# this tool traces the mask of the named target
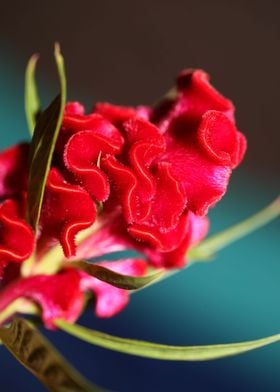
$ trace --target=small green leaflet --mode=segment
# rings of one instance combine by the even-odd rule
[[[145,287],[146,286],[159,279],[164,275],[164,271],[158,271],[155,273],[149,274],[145,276],[137,277],[120,274],[102,266],[82,261],[70,263],[72,266],[81,269],[90,275],[93,276],[102,281],[119,288],[129,290],[137,290]]]
[[[29,132],[32,137],[36,123],[37,118],[40,112],[40,102],[37,90],[35,78],[35,72],[36,66],[39,56],[35,54],[30,59],[27,65],[25,76],[25,95],[24,99],[25,103],[25,110],[26,116]]]
[[[41,113],[36,124],[30,148],[30,163],[28,187],[27,206],[27,217],[30,224],[36,233],[37,228],[40,217],[46,182],[48,173],[50,168],[55,146],[62,121],[64,108],[66,101],[66,82],[64,66],[64,61],[59,48],[58,44],[56,44],[54,53],[60,82],[60,89],[61,93],[54,100],[46,110]]]
[[[280,196],[277,199],[260,211],[256,213],[250,217],[226,229],[221,232],[211,236],[194,247],[190,250],[187,254],[188,259],[192,261],[206,260],[211,260],[217,251],[240,239],[267,224],[276,218],[280,216]]]
[[[143,341],[122,338],[110,335],[74,324],[74,325],[69,324],[62,320],[57,320],[55,323],[58,328],[80,339],[92,344],[108,349],[132,355],[161,360],[188,361],[201,361],[212,360],[244,353],[280,341],[280,334],[273,335],[268,337],[251,341],[247,341],[239,343],[198,346],[175,346],[159,344]]]
[[[9,328],[4,327],[0,328],[0,338],[5,346],[24,367],[25,367],[51,391],[56,392],[101,392],[101,389],[91,384],[86,380],[66,361],[37,329],[24,319],[19,318],[15,318]]]

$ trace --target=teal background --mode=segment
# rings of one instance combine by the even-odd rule
[[[15,23],[3,22],[6,30],[1,36],[0,90],[1,148],[28,138],[23,109],[23,76],[26,60],[33,51],[40,50],[42,57],[39,74],[39,81],[46,103],[56,92],[56,82],[51,61],[51,44],[56,39],[60,40],[65,53],[71,99],[80,99],[90,107],[94,100],[100,99],[123,103],[152,102],[169,87],[173,75],[186,65],[202,67],[211,71],[216,85],[236,102],[238,124],[249,138],[249,150],[244,164],[234,173],[227,195],[211,213],[211,232],[217,232],[261,209],[279,194],[279,72],[280,61],[275,49],[280,33],[276,22],[279,9],[276,2],[248,2],[248,7],[241,2],[212,2],[200,1],[196,4],[179,2],[155,2],[150,8],[144,1],[137,11],[127,4],[118,6],[85,2],[81,9],[51,4],[41,10],[28,4],[6,10],[5,18]],[[171,278],[134,295],[129,305],[121,314],[110,320],[98,320],[89,309],[80,321],[90,327],[121,336],[182,345],[234,342],[262,337],[279,332],[280,264],[279,229],[279,220],[220,252],[216,260],[210,263],[193,265]],[[280,390],[279,360],[280,356],[280,345],[276,344],[238,357],[203,363],[163,362],[128,356],[96,348],[59,332],[47,332],[48,336],[78,369],[96,383],[116,391],[218,391],[275,392]],[[38,382],[29,374],[1,346],[0,351],[0,373],[1,391],[44,391]],[[31,15],[37,12],[37,17],[30,22]],[[56,14],[51,14],[52,7],[56,7]]]

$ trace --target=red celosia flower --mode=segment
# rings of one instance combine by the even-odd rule
[[[35,258],[37,264],[54,240],[60,242],[66,258],[79,259],[89,258],[120,250],[132,249],[142,253],[154,267],[181,268],[186,262],[186,252],[206,235],[208,228],[207,212],[225,193],[232,170],[242,161],[247,142],[235,125],[233,104],[217,92],[209,83],[208,76],[202,71],[182,71],[177,80],[177,89],[152,108],[141,106],[135,108],[98,103],[91,114],[85,115],[83,106],[76,102],[67,104],[50,172],[47,181],[41,215]],[[67,266],[67,261],[62,262],[61,270],[50,276],[41,274],[22,278],[15,262],[22,262],[30,256],[33,250],[34,240],[32,230],[24,220],[25,210],[24,195],[26,191],[27,177],[28,145],[19,145],[0,153],[0,198],[3,202],[0,206],[0,269],[4,268],[0,298],[0,311],[18,298],[23,297],[38,304],[42,310],[42,317],[46,327],[53,328],[55,319],[61,318],[74,323],[82,310],[85,290],[92,292],[96,299],[96,314],[101,317],[109,317],[121,310],[128,301],[128,292],[114,287],[88,275],[84,272]],[[146,272],[147,264],[142,259],[100,263],[108,268],[127,275],[140,276]],[[74,238],[82,230],[90,227],[96,222],[95,231],[77,247]]]
[[[178,266],[183,264],[183,251],[177,250],[188,248],[190,232],[193,225],[190,212],[201,217],[224,195],[233,168],[237,166],[243,157],[246,145],[245,138],[236,128],[234,122],[234,108],[232,103],[221,95],[209,84],[207,75],[202,71],[183,71],[177,79],[177,92],[157,105],[154,109],[141,106],[137,108],[115,106],[107,103],[97,104],[92,114],[85,115],[83,107],[77,103],[71,103],[66,106],[64,118],[56,150],[56,160],[65,177],[69,186],[78,186],[84,189],[83,197],[88,199],[87,208],[91,208],[87,194],[91,196],[93,202],[103,202],[104,211],[114,213],[121,208],[123,213],[122,224],[126,221],[124,233],[129,233],[131,244],[135,238],[134,248],[150,249],[149,254],[165,254],[166,257],[153,257],[152,263],[159,265],[161,259],[163,266]],[[69,208],[67,218],[57,209],[56,220],[69,222],[73,213],[73,224],[75,229],[70,242],[65,238],[63,223],[51,225],[47,232],[60,240],[66,256],[71,256],[75,254],[74,236],[81,228],[75,216],[75,208]],[[54,200],[51,187],[49,185],[42,220],[42,227],[48,227],[54,210],[49,207],[48,200]],[[167,255],[172,254],[182,254],[172,262],[167,260]],[[61,192],[60,197],[61,202],[69,198]]]
[[[236,129],[234,122],[234,108],[232,103],[223,97],[209,84],[207,75],[202,71],[184,71],[178,77],[177,92],[173,98],[164,99],[154,110],[146,111],[149,116],[149,121],[143,119],[135,110],[103,104],[96,105],[96,110],[120,126],[125,140],[125,148],[122,155],[116,157],[111,155],[102,158],[101,167],[107,174],[114,186],[110,198],[118,201],[121,205],[130,235],[143,243],[143,249],[147,245],[160,254],[172,252],[188,243],[186,239],[190,225],[187,210],[202,216],[224,195],[233,168],[239,164],[244,154],[246,143],[244,136]],[[182,262],[174,261],[172,266],[179,266]]]

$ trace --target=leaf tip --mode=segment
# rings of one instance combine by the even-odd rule
[[[280,195],[278,196],[277,196],[275,200],[267,207],[267,211],[270,211],[274,218],[278,218],[276,217],[280,216]]]
[[[38,61],[40,56],[39,53],[34,53],[30,58],[28,62],[28,64],[31,64],[35,66],[37,62]]]
[[[280,194],[273,203],[274,205],[275,203],[275,206],[278,210],[280,214]]]
[[[35,69],[40,56],[39,57],[39,53],[34,53],[29,59],[27,63],[26,72],[26,78],[34,77]]]
[[[64,62],[63,57],[61,52],[61,48],[60,43],[56,42],[55,41],[54,48],[54,56],[57,63],[58,65],[59,63],[63,65]]]
[[[55,42],[54,45],[54,51],[55,55],[61,54],[60,44],[59,42]]]

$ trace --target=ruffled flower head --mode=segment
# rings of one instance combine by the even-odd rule
[[[206,236],[208,229],[207,211],[225,194],[232,171],[240,164],[246,149],[246,140],[235,124],[233,103],[216,91],[210,84],[208,75],[200,70],[186,70],[178,75],[176,88],[154,107],[140,106],[135,108],[112,105],[108,103],[97,103],[91,113],[86,114],[81,103],[73,102],[66,104],[63,119],[46,184],[38,231],[35,235],[26,220],[26,200],[28,169],[28,144],[22,144],[6,150],[0,156],[0,267],[2,279],[0,297],[0,311],[19,298],[34,302],[41,309],[43,321],[47,327],[54,328],[54,320],[60,318],[74,323],[82,311],[86,292],[92,293],[96,300],[96,314],[101,317],[109,317],[121,310],[128,302],[128,292],[98,279],[71,262],[101,256],[111,252],[130,249],[142,253],[141,257],[129,258],[116,262],[100,262],[100,266],[117,273],[132,276],[144,276],[149,265],[155,268],[181,268],[187,263],[187,251]],[[43,273],[40,269],[40,264],[58,243],[64,254],[59,253],[60,263],[53,274]],[[28,276],[22,276],[21,264],[33,256],[36,263]],[[84,232],[88,230],[82,240],[77,237],[80,232]]]

